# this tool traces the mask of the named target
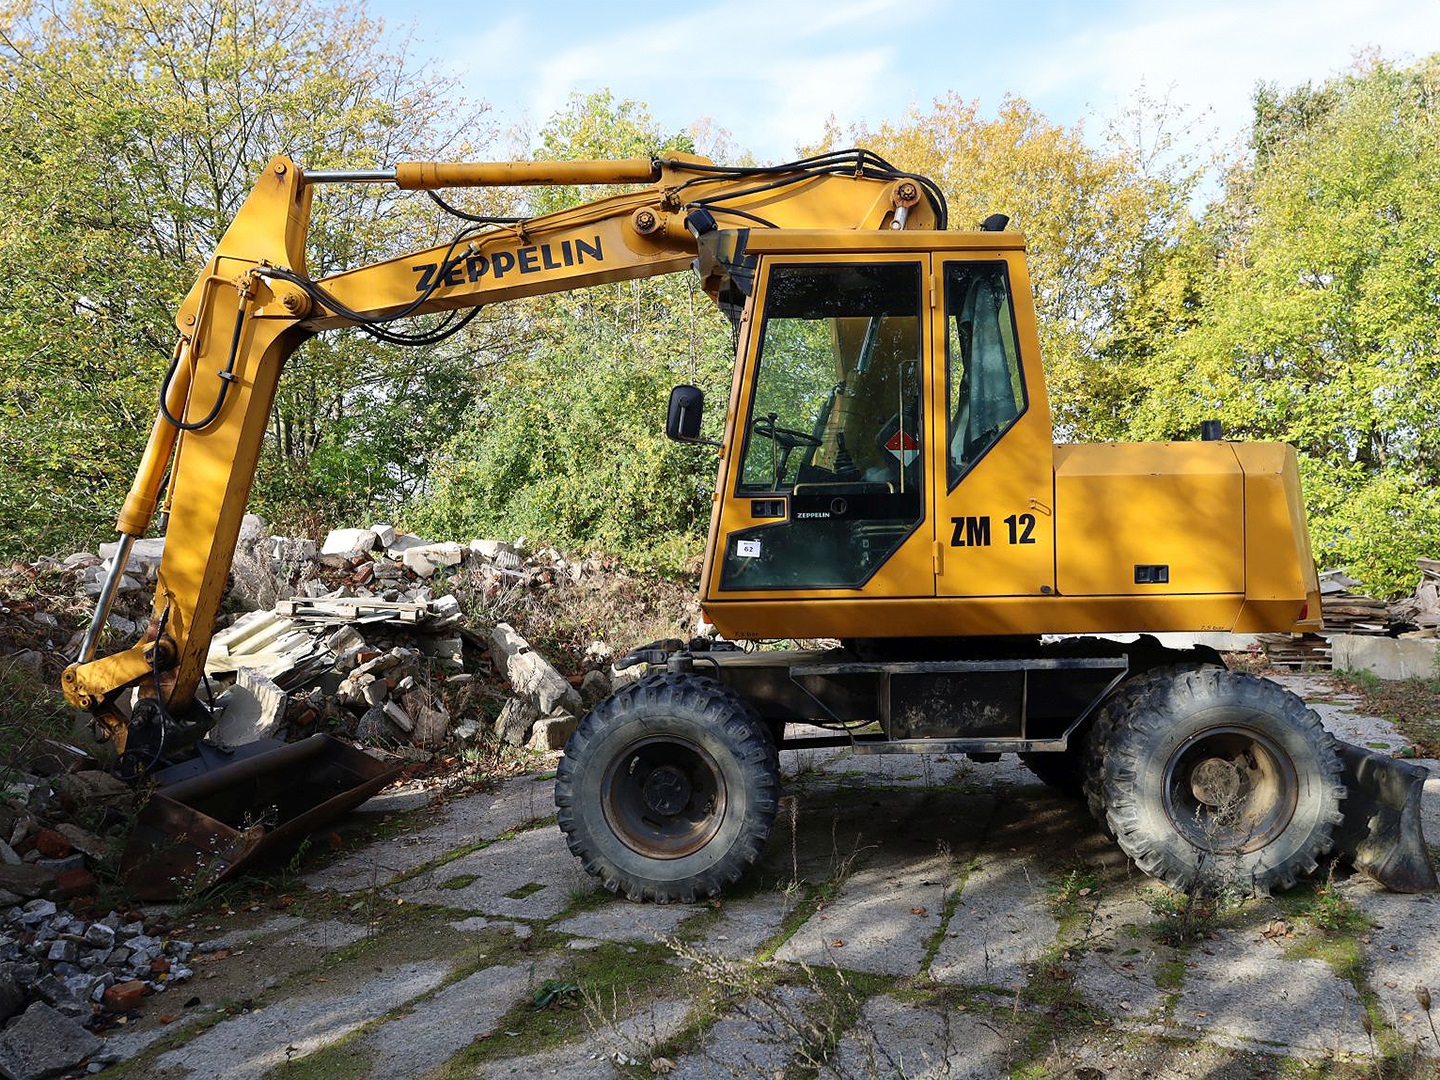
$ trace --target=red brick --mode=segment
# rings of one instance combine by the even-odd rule
[[[97,886],[96,877],[86,869],[64,870],[56,874],[54,895],[56,899],[84,896],[94,892]]]
[[[132,980],[123,983],[119,983],[106,990],[103,997],[104,1007],[113,1012],[128,1012],[140,1007],[146,987],[144,981]]]
[[[53,829],[43,828],[37,834],[35,838],[35,845],[44,857],[57,859],[66,857],[74,850],[71,843],[64,835]]]

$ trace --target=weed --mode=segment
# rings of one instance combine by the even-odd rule
[[[1056,918],[1062,920],[1080,913],[1081,909],[1093,907],[1099,883],[1098,876],[1093,868],[1071,868],[1059,881],[1050,887],[1050,906]]]
[[[1141,891],[1157,920],[1152,925],[1152,933],[1160,943],[1173,947],[1182,947],[1210,936],[1238,904],[1232,896],[1208,896],[1193,892],[1183,893],[1162,886]]]

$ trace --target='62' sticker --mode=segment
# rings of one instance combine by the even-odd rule
[[[736,549],[737,556],[743,558],[758,558],[761,554],[761,542],[757,540],[737,540]]]

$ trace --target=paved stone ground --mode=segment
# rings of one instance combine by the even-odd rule
[[[553,822],[549,778],[528,776],[440,806],[393,798],[350,823],[350,849],[286,886],[282,912],[258,889],[255,903],[224,920],[231,953],[176,993],[170,1017],[112,1037],[123,1075],[163,1078],[625,1076],[1022,1077],[1240,1077],[1273,1075],[1287,1057],[1397,1075],[1440,1076],[1440,1051],[1415,987],[1440,988],[1440,898],[1395,896],[1354,875],[1187,919],[1175,913],[1179,897],[1136,872],[1077,806],[1044,787],[1016,762],[787,751],[787,794],[765,858],[734,894],[700,906],[633,905],[609,896],[580,871]],[[1385,722],[1361,716],[1326,678],[1283,676],[1341,736],[1363,744],[1399,747],[1404,741]],[[1440,777],[1426,787],[1426,836],[1440,844]]]

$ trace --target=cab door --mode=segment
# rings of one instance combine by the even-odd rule
[[[815,600],[934,595],[926,460],[931,320],[926,296],[930,263],[928,254],[862,253],[766,256],[759,262],[754,309],[761,315],[745,346],[734,395],[739,410],[732,423],[710,558],[709,601],[717,603],[769,598],[781,591]]]
[[[1053,446],[1049,412],[1040,365],[1029,282],[1021,255],[1004,250],[935,257],[933,328],[934,357],[931,396],[937,440],[931,456],[931,489],[935,494],[936,592],[943,596],[1048,595],[1054,593]]]

